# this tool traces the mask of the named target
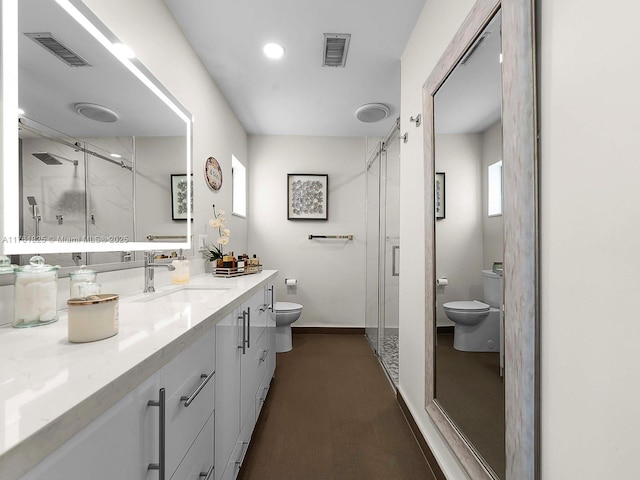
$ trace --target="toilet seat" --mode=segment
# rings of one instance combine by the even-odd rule
[[[490,305],[484,303],[479,301],[474,300],[472,301],[454,301],[445,303],[443,306],[446,309],[453,312],[458,312],[465,313],[463,312],[477,313],[488,312],[490,309]]]
[[[290,302],[276,302],[275,305],[275,311],[278,312],[288,312],[293,311],[300,310],[304,307],[303,306],[299,304]]]

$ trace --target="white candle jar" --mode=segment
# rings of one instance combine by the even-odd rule
[[[108,338],[117,334],[119,327],[119,296],[116,294],[101,294],[97,295],[91,295],[87,297],[70,299],[67,301],[68,309],[68,338],[71,343],[79,343],[90,342]]]
[[[13,326],[19,328],[38,326],[58,321],[57,306],[57,271],[59,267],[46,265],[42,256],[34,256],[29,260],[31,265],[16,267],[14,285],[14,313]]]

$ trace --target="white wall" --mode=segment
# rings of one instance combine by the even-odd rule
[[[483,207],[482,214],[483,237],[482,241],[483,247],[483,269],[492,269],[493,262],[503,262],[504,240],[503,215],[488,217],[488,166],[498,161],[502,160],[502,136],[501,123],[498,122],[483,132],[482,137],[482,203]]]
[[[425,305],[424,202],[425,188],[423,161],[423,132],[408,120],[422,111],[422,86],[453,36],[472,7],[474,0],[461,0],[454,2],[443,0],[428,0],[409,41],[402,58],[401,83],[401,133],[409,132],[409,142],[402,144],[401,157],[401,247],[403,254],[401,258],[400,297],[400,373],[399,390],[417,422],[426,440],[447,477],[453,479],[465,479],[466,475],[424,410],[425,398],[425,351],[424,347],[425,329]]]
[[[436,317],[437,325],[454,325],[446,316],[443,307],[444,303],[451,301],[482,299],[482,217],[481,212],[482,198],[482,161],[482,136],[478,134],[440,134],[435,137],[436,162],[435,171],[445,173],[445,219],[437,220],[435,225],[436,241],[436,278],[446,277],[449,281],[449,285],[436,287]]]
[[[249,235],[250,252],[258,254],[265,268],[278,269],[280,273],[276,291],[277,300],[303,304],[304,308],[301,318],[293,326],[364,327],[364,315],[365,197],[365,139],[345,137],[263,136],[249,136],[249,183],[250,197],[248,214],[250,218]],[[287,220],[287,173],[309,173],[328,174],[328,221]],[[330,235],[353,234],[355,240],[308,240],[308,234]],[[299,280],[297,288],[285,288],[283,279],[291,277]]]
[[[540,0],[541,16],[538,21],[541,33],[539,94],[541,126],[540,159],[541,273],[541,455],[543,480],[578,478],[582,480],[638,477],[638,433],[640,429],[640,356],[639,352],[640,328],[636,307],[640,287],[638,238],[640,234],[640,163],[637,156],[640,151],[640,62],[638,58],[640,3],[621,0],[604,3],[593,0]]]

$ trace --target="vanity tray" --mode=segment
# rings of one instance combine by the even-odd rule
[[[227,278],[240,276],[253,274],[258,273],[262,271],[262,265],[251,265],[249,266],[241,267],[240,269],[236,268],[221,268],[217,267],[213,268],[213,275],[217,277]]]

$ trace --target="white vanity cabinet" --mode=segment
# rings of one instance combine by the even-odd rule
[[[230,480],[236,478],[247,450],[259,410],[256,406],[259,398],[260,408],[266,396],[275,366],[274,331],[275,324],[266,299],[271,297],[268,284],[255,293],[234,312],[216,325],[216,363],[217,367],[216,390],[216,480]]]
[[[148,465],[159,465],[162,452],[165,458],[164,467],[164,478],[186,479],[191,477],[183,473],[196,470],[200,473],[213,472],[214,458],[214,406],[215,328],[210,328],[199,339],[74,436],[25,475],[22,480],[71,480],[85,478],[96,480],[126,479],[131,480],[152,480],[160,478],[160,472]],[[164,394],[164,419],[160,405],[161,390]],[[164,436],[160,433],[164,422]]]
[[[136,480],[147,480],[154,477],[148,476],[148,463],[157,462],[158,428],[158,415],[155,409],[149,408],[147,404],[150,399],[157,399],[159,382],[159,374],[154,374],[50,455],[24,476],[21,480],[67,480],[85,478],[96,480],[110,480],[116,478]]]

